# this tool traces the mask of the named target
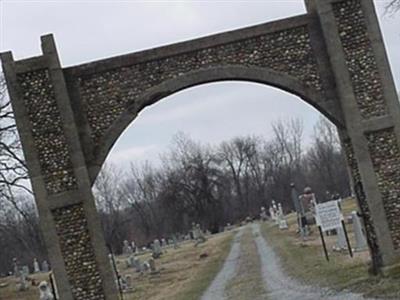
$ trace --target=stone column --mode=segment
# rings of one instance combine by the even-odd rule
[[[314,0],[307,3],[310,13],[317,14],[321,26],[336,84],[337,94],[343,111],[347,133],[349,137],[347,151],[349,156],[355,158],[357,171],[352,175],[360,185],[359,196],[365,197],[374,231],[374,238],[380,254],[380,266],[392,266],[399,262],[400,238],[399,198],[400,188],[400,153],[399,148],[400,126],[400,109],[376,16],[372,0]]]
[[[342,148],[347,162],[352,188],[355,194],[366,232],[366,236],[372,261],[371,272],[375,274],[378,273],[383,264],[381,252],[379,246],[377,239],[375,228],[369,207],[364,190],[359,170],[351,141],[349,137],[343,132],[338,131],[341,141]]]
[[[40,223],[61,299],[71,300],[118,299],[117,292],[112,276],[100,223],[95,206],[88,174],[83,155],[68,94],[53,38],[49,35],[42,37],[42,45],[43,55],[26,60],[14,61],[10,52],[1,54],[2,63],[17,124],[34,193],[40,216]]]

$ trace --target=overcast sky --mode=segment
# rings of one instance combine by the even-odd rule
[[[91,1],[36,1],[0,0],[0,51],[12,50],[15,60],[40,54],[40,35],[54,33],[63,66],[69,66],[112,56],[128,53],[224,31],[265,22],[304,13],[305,9],[302,0],[225,1]],[[165,151],[173,135],[179,131],[186,132],[195,139],[208,143],[214,144],[238,135],[261,135],[267,137],[271,134],[270,123],[275,120],[296,117],[304,119],[306,134],[312,135],[312,126],[321,114],[298,98],[283,91],[263,85],[243,82],[223,82],[194,87],[168,97],[143,111],[120,138],[109,156],[109,160],[122,165],[130,161],[157,161],[158,153]],[[386,1],[375,1],[396,84],[400,87],[400,12],[396,17],[384,15],[384,5]]]

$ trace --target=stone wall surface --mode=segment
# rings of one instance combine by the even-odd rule
[[[52,195],[78,189],[73,167],[67,139],[65,135],[63,121],[56,100],[54,89],[48,68],[20,74],[16,78],[20,85],[24,104],[30,124],[30,128],[36,150],[44,184],[48,194]],[[105,299],[102,287],[102,280],[99,273],[85,215],[82,204],[73,205],[53,210],[52,212],[63,258],[74,299],[85,300]]]
[[[61,208],[53,211],[53,215],[57,233],[59,237],[61,250],[63,255],[67,273],[71,286],[74,299],[81,300],[94,300],[105,299],[103,291],[102,282],[96,261],[85,215],[84,209],[82,203],[70,206]]]
[[[18,75],[18,80],[21,88],[23,99],[30,123],[35,145],[37,151],[42,174],[45,182],[46,191],[50,194],[54,194],[69,190],[76,189],[77,185],[75,176],[73,170],[67,142],[64,133],[63,125],[58,107],[56,101],[53,86],[47,69],[43,69],[37,71],[29,72]]]
[[[382,195],[382,199],[389,225],[394,246],[396,249],[400,249],[400,204],[399,200],[400,194],[400,153],[396,137],[393,128],[387,129],[367,134],[367,138],[372,161],[377,178],[379,189]]]
[[[387,109],[383,94],[382,84],[379,75],[376,61],[367,29],[364,13],[362,9],[360,0],[348,0],[333,4],[333,9],[337,24],[341,41],[345,56],[346,62],[351,79],[355,95],[360,111],[362,117],[366,119],[373,117],[383,116],[387,113]]]
[[[190,72],[198,70],[227,65],[235,65],[265,67],[294,77],[318,91],[322,89],[320,77],[317,70],[315,55],[311,49],[308,27],[305,25],[243,40],[174,56],[137,64],[79,78],[79,94],[87,109],[87,117],[91,130],[91,135],[96,145],[116,119],[147,90],[169,79],[183,77]]]
[[[375,267],[379,267],[382,263],[382,259],[380,255],[380,251],[377,239],[376,233],[371,214],[367,201],[366,197],[362,183],[361,177],[351,141],[348,139],[344,141],[343,140],[342,145],[346,159],[351,175],[358,204],[361,211],[362,217],[364,224],[366,232],[366,236],[372,258],[373,263]]]

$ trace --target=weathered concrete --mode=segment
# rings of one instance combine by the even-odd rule
[[[399,263],[400,239],[399,202],[400,184],[400,109],[372,0],[308,0],[308,14],[159,48],[98,61],[68,68],[61,68],[52,36],[42,37],[42,55],[14,62],[11,52],[2,54],[1,58],[41,219],[41,225],[62,299],[118,299],[107,259],[104,240],[90,189],[109,151],[122,132],[144,108],[177,91],[208,82],[224,80],[246,80],[271,85],[292,93],[312,105],[337,125],[341,133],[364,221],[366,225],[371,253],[376,267],[389,266]]]

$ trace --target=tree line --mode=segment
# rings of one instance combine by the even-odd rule
[[[213,146],[199,143],[183,133],[179,133],[174,137],[169,150],[161,156],[159,165],[155,166],[149,163],[139,164],[132,163],[129,168],[122,170],[111,164],[106,164],[101,171],[94,186],[94,191],[107,243],[113,246],[116,252],[120,252],[123,239],[132,240],[140,244],[146,244],[156,238],[166,237],[179,233],[183,234],[190,230],[192,222],[198,223],[213,233],[219,231],[228,223],[237,223],[248,217],[255,217],[259,215],[261,206],[269,207],[273,200],[281,202],[285,212],[293,210],[290,184],[294,182],[299,193],[306,187],[310,185],[319,201],[330,200],[331,194],[350,195],[350,190],[347,169],[335,127],[322,117],[316,124],[311,139],[305,139],[302,120],[297,119],[276,121],[272,124],[273,136],[269,139],[253,136],[236,137]]]

